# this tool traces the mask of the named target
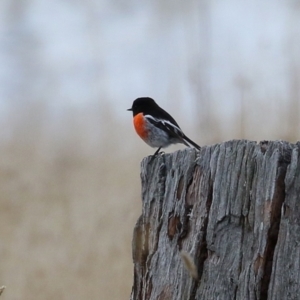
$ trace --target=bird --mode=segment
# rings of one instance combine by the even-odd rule
[[[132,111],[133,115],[133,121],[134,127],[138,135],[150,146],[154,148],[159,148],[155,151],[154,156],[160,153],[161,148],[165,148],[172,144],[181,143],[189,147],[193,147],[200,151],[201,147],[186,136],[181,129],[178,124],[171,115],[158,105],[152,98],[148,97],[140,97],[133,101],[132,107],[126,110],[128,111]]]

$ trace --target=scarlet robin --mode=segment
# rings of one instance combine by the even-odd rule
[[[152,98],[146,97],[142,97],[136,99],[128,110],[133,112],[133,121],[135,129],[138,135],[150,146],[155,148],[158,147],[154,155],[158,154],[161,148],[164,148],[172,144],[181,143],[189,147],[193,146],[198,150],[200,150],[200,146],[198,145],[186,136],[172,116],[159,106]]]

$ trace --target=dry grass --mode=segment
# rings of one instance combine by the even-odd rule
[[[8,287],[2,299],[124,299],[129,298],[132,282],[131,240],[133,227],[140,211],[139,159],[133,158],[120,147],[124,141],[111,131],[112,139],[101,138],[98,126],[92,135],[76,113],[63,119],[56,130],[51,131],[37,119],[38,113],[35,107],[31,107],[31,112],[19,119],[9,119],[10,138],[2,141],[0,152],[0,188],[1,192],[0,211],[1,261],[0,282]],[[89,119],[97,120],[96,115],[87,112]],[[117,127],[122,128],[119,123]]]

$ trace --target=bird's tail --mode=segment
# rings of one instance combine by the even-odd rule
[[[190,139],[185,135],[184,135],[183,140],[183,142],[186,146],[190,147],[192,146],[198,150],[202,149],[201,148],[201,147]]]

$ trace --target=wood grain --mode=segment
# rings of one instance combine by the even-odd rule
[[[208,299],[299,299],[300,288],[300,178],[299,145],[280,141],[259,143],[243,140],[235,140],[211,146],[203,147],[200,152],[190,149],[160,156],[151,161],[150,157],[143,159],[141,166],[142,198],[142,213],[135,227],[133,241],[134,283],[131,296],[131,300],[152,299]],[[191,276],[194,266],[197,276]]]

